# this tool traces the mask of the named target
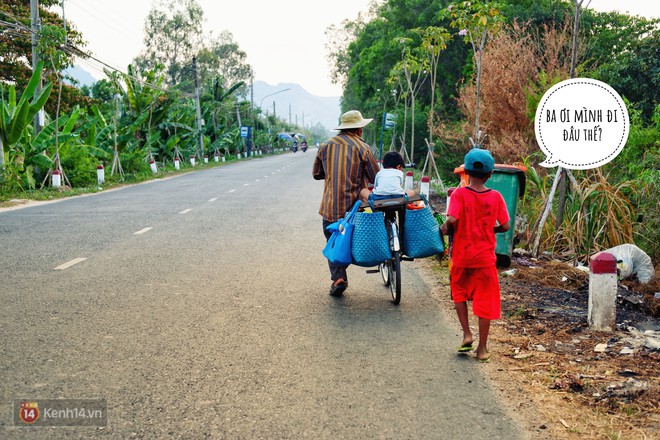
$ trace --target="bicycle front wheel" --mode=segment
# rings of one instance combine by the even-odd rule
[[[379,264],[379,270],[385,287],[389,287],[390,285],[390,273],[389,267],[390,267],[389,263],[383,263]]]
[[[400,259],[400,251],[394,251],[392,259],[389,263],[389,277],[390,285],[389,285],[392,297],[393,302],[396,306],[400,303],[401,297],[401,282]]]

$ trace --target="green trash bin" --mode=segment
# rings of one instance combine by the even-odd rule
[[[496,234],[496,247],[495,251],[497,258],[497,265],[500,267],[508,267],[511,262],[511,258],[514,245],[515,223],[518,201],[524,196],[526,179],[525,177],[526,167],[519,166],[496,164],[491,177],[485,184],[488,188],[496,190],[501,193],[505,201],[510,219],[511,228],[506,232]]]

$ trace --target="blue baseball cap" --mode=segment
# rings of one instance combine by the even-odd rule
[[[494,170],[494,158],[488,150],[477,148],[473,148],[465,155],[464,162],[464,167],[465,171],[471,171],[488,173]]]

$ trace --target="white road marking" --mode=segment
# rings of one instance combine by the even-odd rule
[[[246,183],[242,186],[249,186],[249,183]]]
[[[260,180],[261,179],[256,179],[255,182],[259,182]]]
[[[136,232],[134,232],[134,235],[140,235],[145,233],[154,228],[151,227],[146,227]]]
[[[188,208],[190,209],[186,209],[180,212],[179,214],[187,214],[187,213],[192,211],[192,209]]]
[[[230,190],[227,192],[231,193],[237,191],[234,189]]]
[[[54,268],[54,270],[64,270],[74,265],[86,260],[88,258],[76,258],[68,262]]]
[[[212,198],[207,201],[209,202],[213,202],[217,200],[217,196],[216,198]]]

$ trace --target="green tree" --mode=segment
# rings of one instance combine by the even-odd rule
[[[105,79],[101,79],[93,84],[90,90],[92,98],[99,100],[103,102],[111,102],[114,98],[117,93],[111,81]]]
[[[592,76],[607,83],[634,104],[641,112],[642,120],[647,123],[651,121],[655,106],[660,100],[660,19],[649,20],[642,17],[625,15],[613,12],[603,13],[587,10],[583,14],[583,31],[586,35],[584,70],[593,71]]]
[[[253,75],[252,67],[246,61],[247,55],[233,39],[233,35],[229,31],[225,31],[216,37],[211,37],[207,45],[200,50],[198,54],[198,75],[200,84],[214,85],[218,80],[220,86],[227,89],[238,83],[243,82],[248,83]]]
[[[166,73],[167,84],[178,85],[184,81],[191,85],[193,76],[190,71],[193,57],[202,46],[203,38],[203,8],[194,0],[156,0],[145,21],[144,51],[132,62],[141,70],[150,70],[159,65],[163,65]]]
[[[32,58],[30,4],[29,0],[3,0],[0,4],[0,55],[0,82],[15,83],[19,89],[23,89],[31,78],[32,70],[31,62]],[[39,14],[42,27],[52,25],[62,27],[61,18],[50,9],[56,5],[60,4],[60,0],[40,0]],[[70,44],[82,45],[83,41],[80,33],[69,23],[67,27],[67,37]],[[75,56],[69,53],[65,55],[71,65]]]
[[[502,5],[494,2],[474,0],[461,2],[450,5],[441,13],[441,17],[450,18],[450,26],[459,30],[459,35],[463,36],[465,41],[471,45],[477,70],[476,75],[476,104],[473,145],[482,144],[482,135],[479,127],[480,107],[480,92],[483,55],[488,38],[500,30],[504,22],[504,18],[501,14]]]

